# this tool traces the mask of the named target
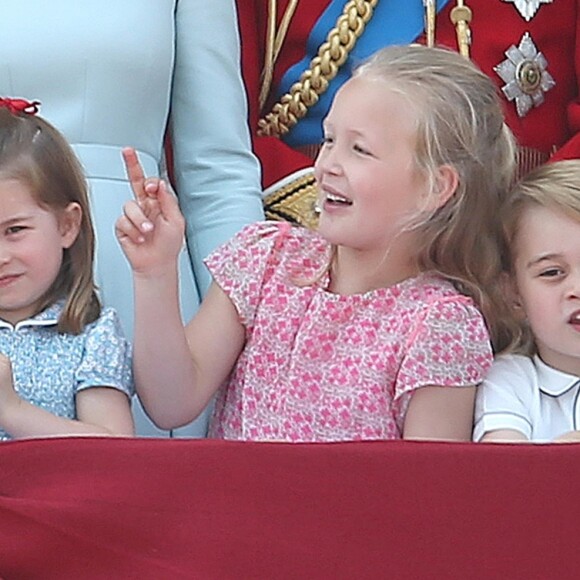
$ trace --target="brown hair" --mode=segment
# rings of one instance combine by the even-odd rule
[[[95,239],[90,214],[87,184],[81,167],[73,151],[62,135],[50,124],[40,117],[24,112],[11,112],[5,108],[0,108],[0,178],[17,180],[29,187],[40,205],[58,214],[72,202],[78,203],[82,211],[82,218],[78,236],[70,248],[64,250],[63,260],[59,274],[41,301],[40,311],[59,299],[65,298],[65,305],[58,322],[58,331],[79,334],[85,326],[99,317],[101,307],[96,292],[93,270]]]
[[[532,207],[539,207],[548,208],[563,213],[580,224],[580,160],[575,159],[548,163],[538,167],[527,175],[515,185],[510,195],[503,206],[501,214],[506,243],[505,260],[505,269],[513,278],[517,239],[520,231],[521,219],[526,210]],[[536,350],[534,338],[527,323],[519,317],[514,317],[518,324],[516,330],[512,333],[511,342],[514,350],[527,354],[533,354]]]
[[[505,123],[500,101],[495,87],[489,78],[469,60],[450,50],[416,45],[388,47],[379,51],[355,71],[354,75],[383,81],[386,89],[403,95],[416,112],[417,146],[415,161],[418,171],[427,178],[432,196],[437,194],[436,176],[439,168],[446,165],[454,168],[458,176],[458,188],[444,205],[428,213],[417,216],[409,227],[421,232],[423,243],[419,253],[419,265],[422,271],[433,271],[451,281],[459,291],[471,297],[481,310],[488,326],[495,352],[500,352],[510,344],[512,332],[510,319],[505,316],[507,309],[498,281],[502,268],[501,258],[502,238],[499,208],[514,179],[516,166],[516,143]]]

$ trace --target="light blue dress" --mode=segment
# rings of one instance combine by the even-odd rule
[[[14,325],[0,319],[0,351],[10,358],[13,372],[14,388],[23,399],[58,416],[73,419],[77,418],[75,400],[76,394],[84,389],[96,387],[111,387],[132,396],[133,390],[131,367],[130,346],[123,333],[116,312],[110,308],[104,309],[99,318],[85,327],[82,333],[76,335],[57,332],[58,318],[63,308],[63,300],[54,304],[32,318]],[[8,439],[10,435],[0,428],[0,439]]]
[[[164,171],[164,135],[169,125],[174,156],[176,190],[187,221],[187,248],[181,257],[181,298],[184,320],[189,320],[198,306],[199,294],[207,288],[210,279],[202,260],[208,253],[248,223],[262,218],[258,163],[250,150],[244,89],[239,70],[239,42],[234,0],[29,0],[17,3],[0,0],[0,95],[41,101],[41,114],[63,132],[79,156],[90,181],[92,210],[97,234],[96,277],[104,304],[116,308],[128,337],[133,336],[133,305],[131,272],[114,235],[114,224],[131,195],[121,158],[121,148],[128,145],[136,147],[147,174],[156,176]],[[160,434],[140,414],[136,417],[138,433]],[[198,422],[196,426],[181,430],[181,434],[201,435],[206,424]]]

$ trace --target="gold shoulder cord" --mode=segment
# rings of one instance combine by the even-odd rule
[[[372,16],[378,0],[348,0],[335,26],[329,33],[324,43],[319,47],[317,55],[311,62],[309,67],[291,88],[258,123],[258,135],[281,136],[288,132],[299,120],[305,116],[309,108],[317,102],[320,95],[326,91],[330,82],[344,63]],[[269,17],[265,65],[260,96],[260,107],[265,103],[270,88],[274,64],[283,42],[298,0],[291,0],[286,9],[279,30],[275,33],[276,7],[276,0],[269,0]],[[471,9],[461,0],[457,0],[456,5],[449,15],[456,28],[459,53],[468,58],[471,39],[471,32],[469,27],[472,17]],[[425,16],[427,43],[431,47],[435,41],[435,29],[436,7],[435,0],[423,0],[425,8]]]
[[[289,131],[307,112],[308,108],[317,102],[319,96],[326,90],[331,79],[335,77],[339,68],[345,61],[372,16],[378,0],[348,0],[335,26],[329,33],[324,43],[319,47],[317,56],[311,61],[309,68],[264,118],[259,121],[259,134],[279,137]],[[315,206],[317,191],[313,173],[310,172],[269,194],[263,201],[267,219],[286,220],[310,228],[316,227],[317,217]],[[295,6],[291,1],[284,14],[278,31],[275,30],[276,12],[276,0],[269,0],[269,17],[266,59],[260,96],[262,106],[269,92],[274,64],[288,28]],[[456,28],[459,52],[469,59],[471,10],[465,5],[463,0],[458,0],[449,17]],[[435,43],[436,15],[436,0],[423,0],[425,11],[425,29],[428,45],[432,47]]]
[[[326,91],[330,82],[335,76],[362,34],[366,25],[371,18],[378,0],[349,0],[345,5],[344,9],[335,26],[329,33],[324,43],[319,47],[317,55],[312,60],[308,69],[302,73],[300,78],[280,100],[273,106],[272,111],[258,122],[258,135],[280,136],[288,132],[298,121],[306,115],[308,108],[318,102],[318,97]]]

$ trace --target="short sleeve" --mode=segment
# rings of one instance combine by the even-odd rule
[[[466,296],[454,296],[436,300],[426,306],[418,316],[415,327],[410,334],[405,354],[397,378],[395,389],[395,398],[424,386],[472,386],[481,382],[492,363],[493,357],[489,334],[482,315]]]
[[[87,327],[83,356],[76,374],[77,384],[76,392],[93,387],[111,387],[119,390],[131,397],[134,391],[131,363],[131,348],[123,333],[117,313],[114,309],[107,308],[102,313],[98,320]]]
[[[246,327],[251,325],[261,296],[261,290],[265,280],[271,276],[277,265],[279,255],[278,251],[291,226],[287,223],[279,222],[259,222],[245,227],[228,242],[209,255],[205,262],[214,280],[232,301],[238,312],[241,321]]]
[[[512,429],[523,433],[528,439],[532,438],[531,396],[534,380],[530,373],[526,372],[525,362],[531,367],[531,362],[525,357],[518,357],[511,355],[498,357],[477,392],[474,425],[473,440],[478,441],[488,432],[496,430]]]

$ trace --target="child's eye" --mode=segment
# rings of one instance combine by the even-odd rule
[[[14,225],[16,226],[11,226],[6,229],[6,234],[8,235],[12,235],[17,234],[26,229],[28,229],[24,226],[20,225]]]
[[[554,278],[560,276],[564,273],[562,269],[557,267],[551,267],[544,270],[543,270],[539,273],[539,277],[546,278]]]
[[[322,141],[322,145],[325,146],[332,145],[334,142],[334,138],[330,136],[324,136]]]
[[[362,145],[355,144],[353,147],[354,151],[363,155],[371,155],[371,152],[367,149],[361,146]]]

